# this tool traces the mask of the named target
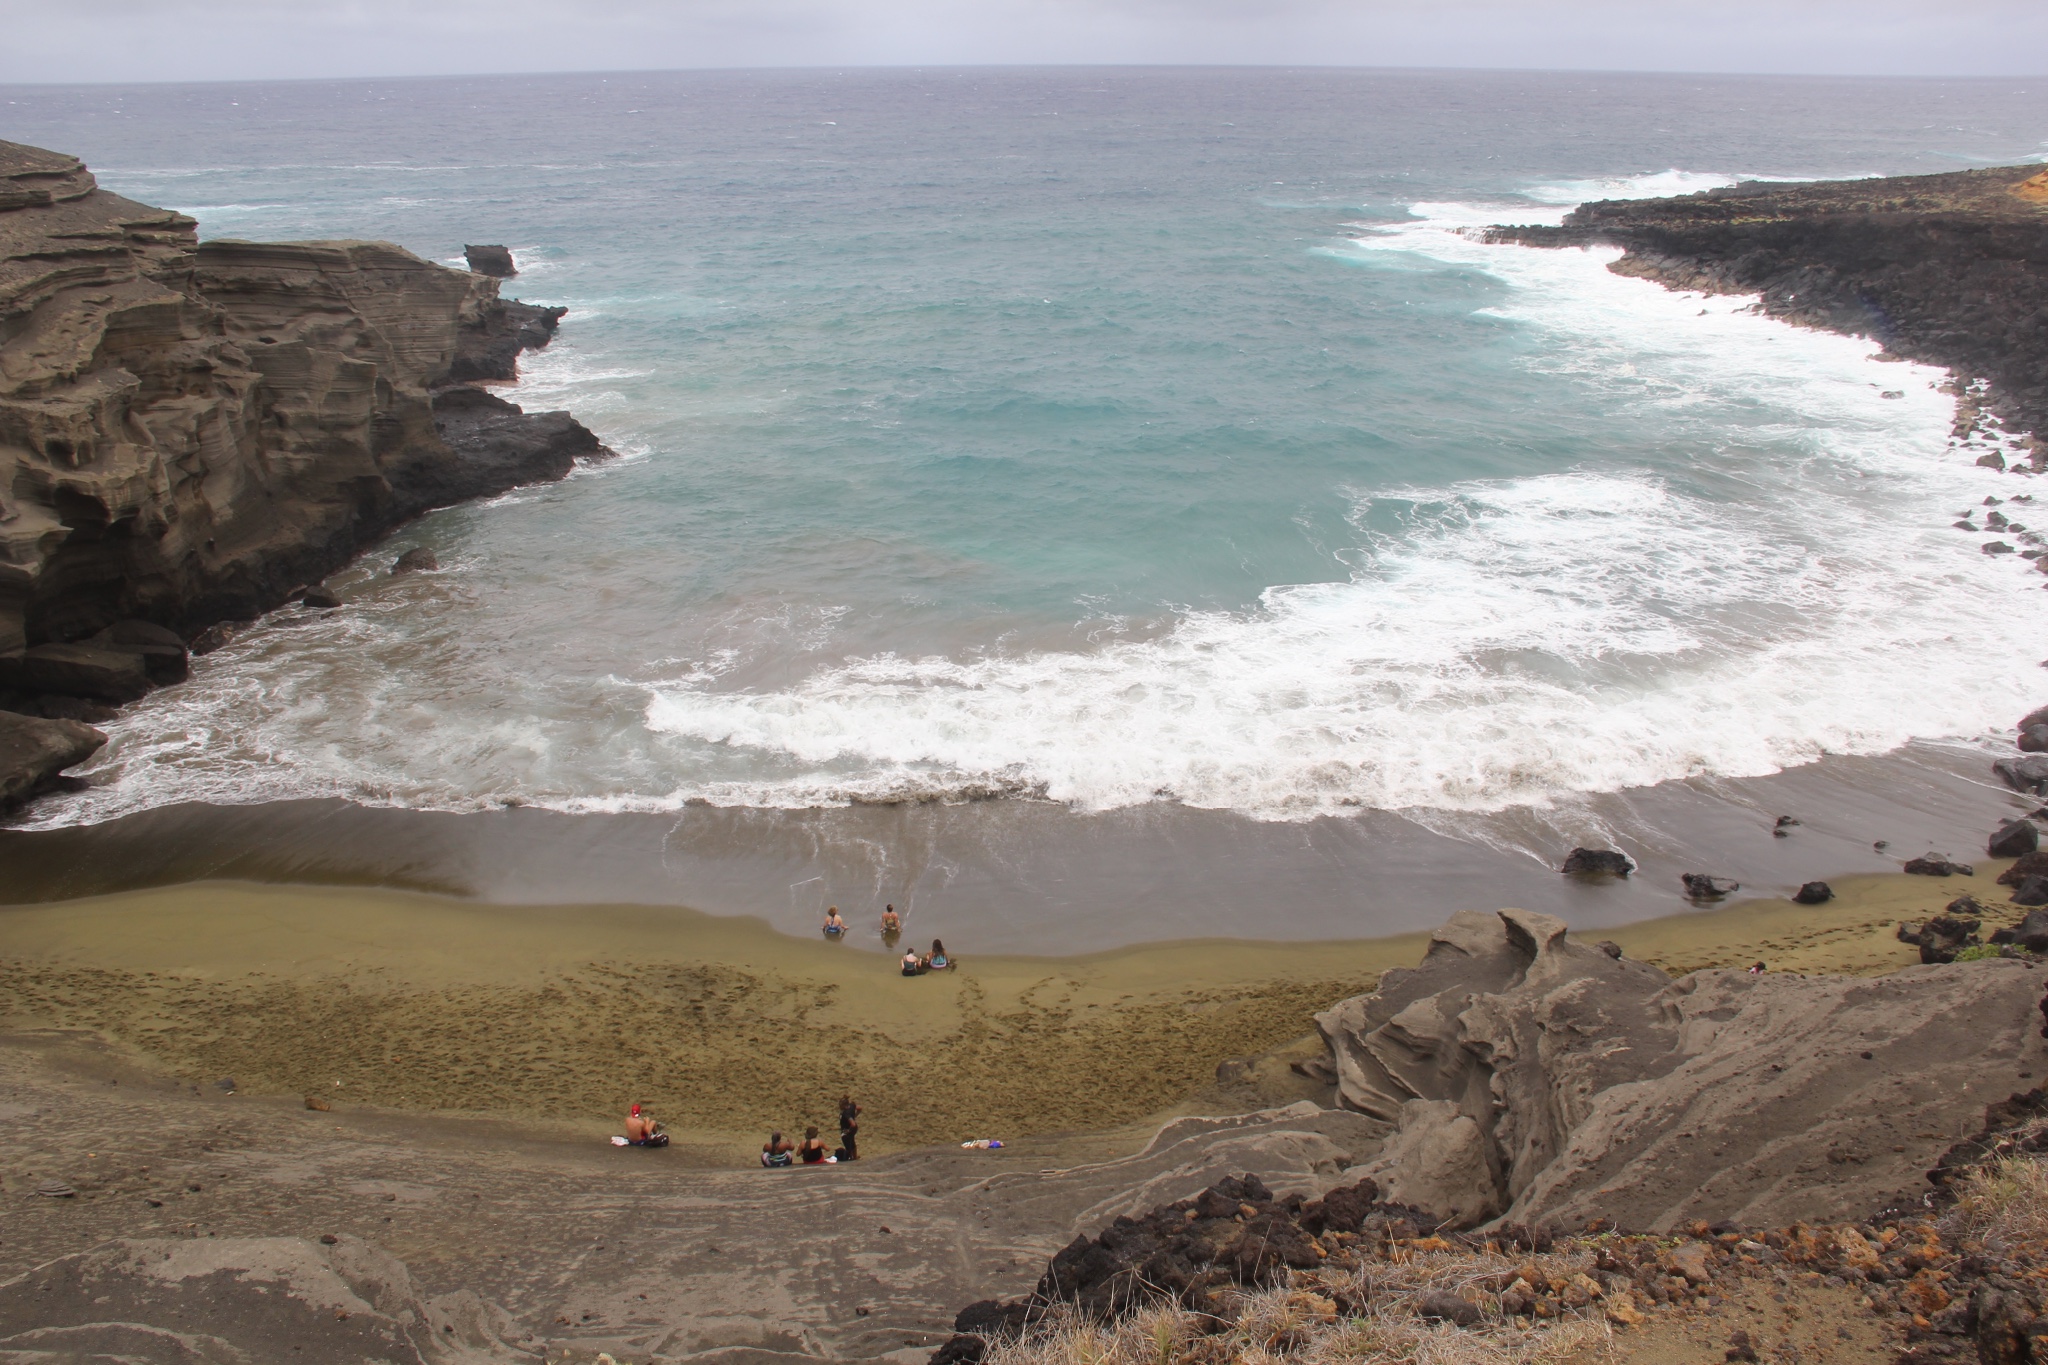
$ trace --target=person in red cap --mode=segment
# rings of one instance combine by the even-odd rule
[[[625,1134],[630,1145],[647,1146],[666,1146],[669,1138],[650,1114],[643,1114],[643,1106],[637,1102],[632,1104],[630,1113],[625,1122]]]

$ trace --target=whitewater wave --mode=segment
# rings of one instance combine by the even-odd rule
[[[1537,185],[1498,203],[1416,203],[1407,221],[1358,224],[1348,243],[1316,249],[1362,269],[1471,271],[1499,283],[1485,311],[1533,339],[1520,363],[1565,377],[1699,453],[1689,467],[1651,472],[1623,451],[1589,449],[1559,472],[1431,487],[1352,488],[1348,580],[1271,587],[1249,611],[1181,611],[1139,639],[1106,625],[1091,648],[841,660],[777,686],[738,687],[731,658],[682,659],[642,678],[606,677],[597,693],[547,694],[551,722],[464,691],[428,699],[406,690],[407,659],[464,648],[453,627],[420,626],[421,603],[465,592],[459,558],[436,580],[386,586],[343,613],[253,634],[203,663],[197,683],[153,696],[116,722],[92,790],[36,807],[39,823],[73,823],[176,800],[251,801],[313,795],[460,811],[513,801],[572,811],[670,811],[692,802],[797,808],[853,801],[1038,797],[1093,811],[1166,801],[1290,821],[1360,808],[1483,813],[1696,776],[1758,776],[1834,753],[1875,755],[1917,738],[1979,736],[2031,705],[2041,674],[2022,644],[2048,629],[2048,601],[2024,563],[1987,557],[1948,524],[1957,508],[2019,489],[1947,446],[1952,407],[1936,370],[1875,360],[1867,342],[1789,327],[1755,313],[1750,299],[1679,294],[1607,271],[1615,251],[1488,245],[1469,229],[1502,221],[1553,222],[1581,199],[1689,192],[1735,178],[1675,171],[1625,180]],[[606,415],[629,407],[617,385],[640,377],[561,347],[529,358],[528,398]],[[307,682],[345,671],[360,693],[348,702]]]

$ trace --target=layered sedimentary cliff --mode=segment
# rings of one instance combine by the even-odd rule
[[[595,437],[566,413],[532,415],[465,382],[515,379],[519,351],[548,343],[562,312],[499,299],[496,278],[441,267],[384,242],[198,243],[194,220],[105,193],[74,157],[0,142],[0,691],[0,707],[47,716],[68,714],[66,697],[118,703],[171,676],[144,657],[146,644],[168,652],[213,622],[250,618],[293,597],[407,519],[439,506],[566,474],[576,460],[605,453]]]
[[[2029,165],[1922,176],[1790,185],[1754,182],[1677,198],[1586,203],[1555,228],[1517,227],[1490,229],[1491,239],[1543,246],[1614,244],[1627,250],[1612,269],[1684,289],[1760,295],[1762,308],[1773,316],[1877,340],[1896,356],[1948,367],[1962,380],[1986,380],[1985,405],[2015,431],[2048,432],[2048,173]],[[1975,405],[1965,405],[1965,430]]]
[[[1459,1227],[1495,1220],[1575,1226],[1601,1216],[1640,1230],[1728,1220],[1747,1226],[1852,1219],[1918,1195],[1923,1171],[1996,1100],[2048,1065],[2048,1046],[2036,1033],[2043,974],[2025,959],[1913,967],[1882,978],[1818,977],[1718,969],[1678,977],[1570,940],[1559,919],[1510,909],[1496,916],[1462,912],[1437,931],[1419,968],[1386,973],[1377,992],[1341,1003],[1316,1018],[1337,1072],[1340,1102],[1391,1127],[1383,1148],[1354,1173],[1373,1177],[1389,1199],[1434,1210]]]

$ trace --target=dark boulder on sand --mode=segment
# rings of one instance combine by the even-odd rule
[[[2029,912],[2018,925],[2010,929],[2010,942],[2031,952],[2048,954],[2048,910],[2036,909]]]
[[[1560,869],[1562,873],[1574,875],[1628,877],[1635,868],[1633,861],[1619,851],[1582,848],[1572,849]]]
[[[2014,864],[1999,875],[1997,884],[2009,886],[2017,886],[2030,876],[2048,875],[2048,851],[2037,851],[2022,856]]]
[[[1940,877],[1974,875],[1973,866],[1949,861],[1944,855],[1930,853],[1910,860],[1904,864],[1902,871],[1908,874]]]
[[[1988,840],[1987,849],[1989,856],[1997,858],[2017,858],[2036,851],[2039,845],[2039,835],[2036,826],[2026,819],[2015,819],[2000,826]]]
[[[1812,881],[1803,884],[1792,898],[1795,903],[1802,905],[1815,905],[1824,903],[1832,899],[1834,894],[1829,884],[1823,881]]]
[[[1962,949],[1978,945],[1981,941],[1977,935],[1982,921],[1973,917],[1965,918],[1945,913],[1921,924],[1901,923],[1897,932],[1898,941],[1919,946],[1922,964],[1951,963]]]
[[[2048,876],[2038,875],[2030,875],[2018,883],[2011,897],[2014,904],[2025,906],[2037,906],[2048,905]]]

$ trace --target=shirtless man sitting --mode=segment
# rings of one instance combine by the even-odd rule
[[[630,1145],[649,1146],[662,1146],[667,1144],[667,1135],[662,1132],[660,1124],[649,1114],[644,1113],[642,1104],[634,1103],[625,1122],[625,1135]]]

